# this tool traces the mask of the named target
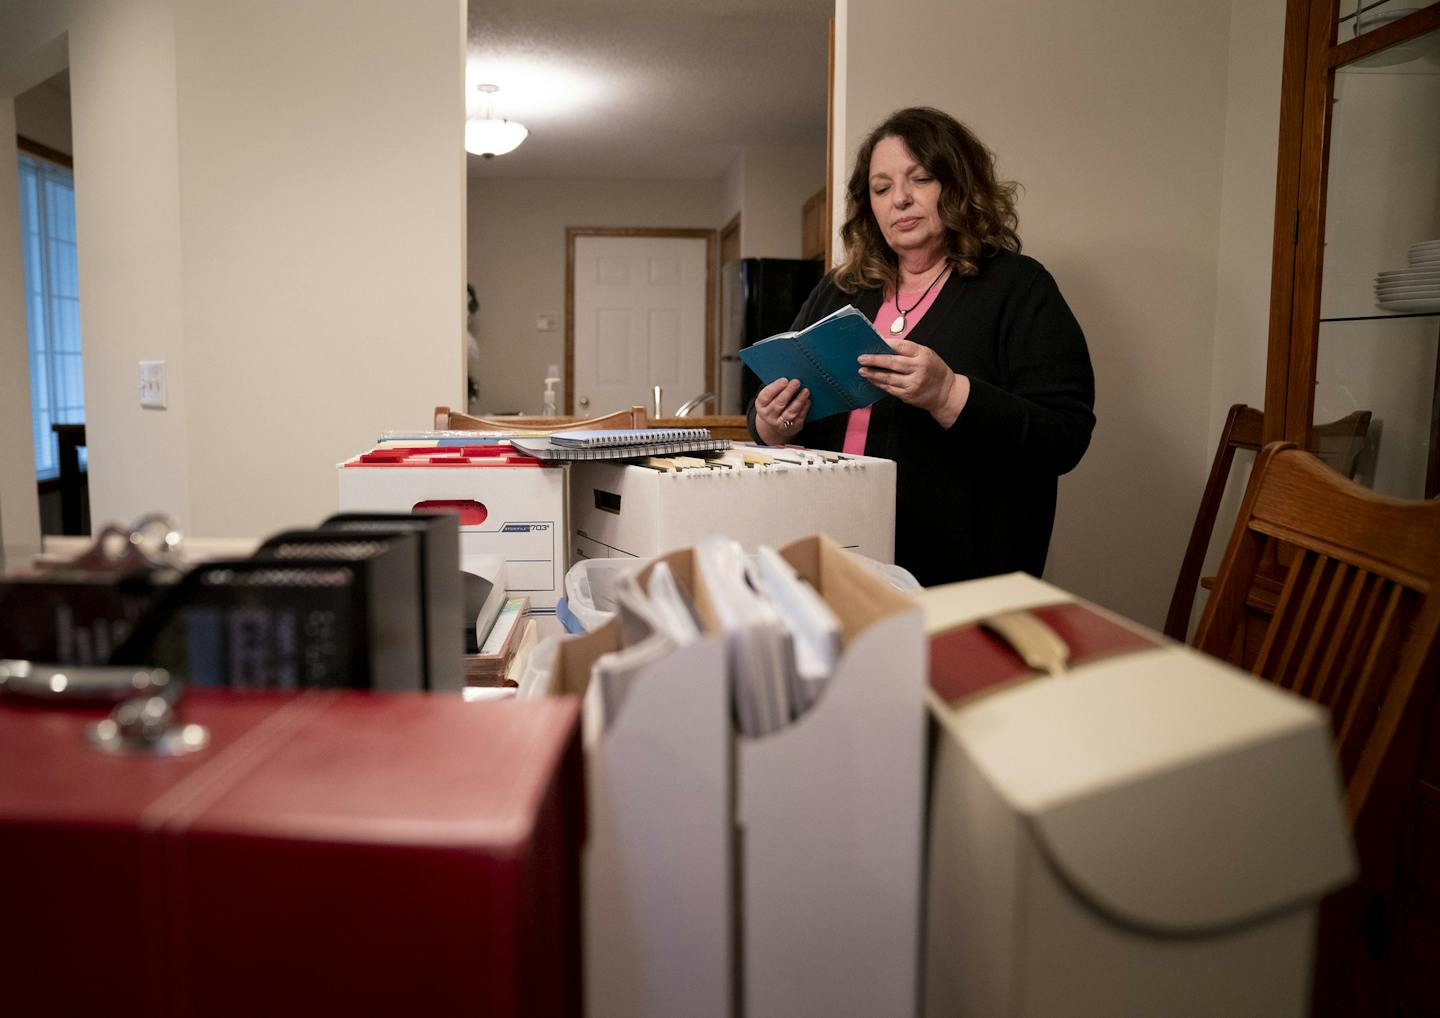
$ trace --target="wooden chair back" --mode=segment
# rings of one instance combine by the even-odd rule
[[[488,432],[520,432],[527,431],[546,432],[587,429],[635,429],[648,427],[647,415],[643,406],[636,405],[627,409],[591,418],[528,416],[509,416],[493,418],[478,417],[452,410],[445,406],[436,406],[434,414],[434,426],[436,430],[454,430]]]
[[[434,409],[435,430],[450,430],[504,432],[528,431],[543,432],[584,429],[626,429],[652,427],[677,427],[708,428],[714,437],[750,442],[745,416],[719,415],[676,417],[649,419],[643,406],[636,405],[628,409],[597,417],[582,419],[533,416],[511,416],[492,418],[475,417],[440,405]]]
[[[1274,555],[1285,565],[1283,584],[1250,671],[1325,706],[1331,713],[1339,764],[1347,786],[1347,805],[1353,820],[1361,813],[1387,752],[1433,661],[1440,610],[1440,502],[1399,500],[1381,496],[1343,477],[1292,443],[1271,443],[1258,456],[1237,521],[1194,640],[1198,650],[1241,664],[1247,600],[1261,564]]]
[[[1237,450],[1259,451],[1262,442],[1263,412],[1238,402],[1230,407],[1203,492],[1172,595],[1163,630],[1166,635],[1182,643],[1186,640],[1197,587]],[[1312,450],[1326,463],[1343,476],[1354,477],[1372,417],[1371,411],[1356,411],[1340,419],[1312,428]]]

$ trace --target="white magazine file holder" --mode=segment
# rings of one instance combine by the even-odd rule
[[[750,740],[733,734],[725,644],[689,549],[661,557],[694,604],[706,635],[642,672],[602,732],[596,691],[586,689],[592,663],[620,645],[618,621],[559,644],[552,691],[586,694],[588,834],[584,876],[586,1008],[590,1016],[698,1016],[766,1018],[804,1014],[843,1016],[913,1015],[916,1007],[925,736],[925,645],[918,606],[827,538],[811,537],[787,545],[780,553],[818,590],[840,617],[845,649],[825,692],[802,718],[772,736]]]
[[[925,772],[926,712],[924,703],[927,651],[919,606],[828,538],[810,537],[785,545],[780,554],[815,588],[840,619],[845,649],[818,701],[791,725],[767,737],[736,739],[744,1018],[909,1016],[916,1013],[920,926],[920,874]]]
[[[620,622],[614,618],[599,629],[560,642],[551,686],[554,693],[584,693],[588,832],[584,860],[584,966],[586,1013],[594,1018],[663,1018],[679,1014],[711,1018],[731,1018],[734,980],[732,907],[731,736],[724,636],[706,636],[642,671],[607,727],[599,728],[598,687],[587,689],[591,666],[600,655],[620,648]]]

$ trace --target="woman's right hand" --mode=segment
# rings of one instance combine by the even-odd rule
[[[808,389],[802,389],[799,380],[778,378],[760,390],[756,398],[756,432],[766,445],[782,445],[790,441],[803,427],[810,405],[810,393]]]

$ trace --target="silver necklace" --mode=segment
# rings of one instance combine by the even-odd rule
[[[936,284],[948,271],[948,263],[937,276],[930,283],[917,301],[908,309],[901,309],[899,302],[900,294],[898,280],[895,301],[897,316],[889,328],[890,334],[897,335],[906,329],[905,316],[914,311],[925,299]]]

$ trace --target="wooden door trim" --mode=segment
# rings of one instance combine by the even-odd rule
[[[741,213],[737,211],[727,224],[719,230],[718,237],[719,246],[722,253],[728,237],[733,234],[735,238],[737,251],[740,250]],[[735,260],[739,260],[739,254]]]
[[[832,192],[834,159],[835,75],[835,46],[836,22],[833,16],[829,19],[828,32],[828,63],[826,131],[826,170],[824,191],[825,195],[823,212],[824,228],[824,270],[828,271],[833,265],[832,248],[834,234],[833,219],[833,196]]]
[[[1326,189],[1334,71],[1328,61],[1335,21],[1334,3],[1311,3],[1305,50],[1303,97],[1299,130],[1299,177],[1297,191],[1294,290],[1289,322],[1288,373],[1283,409],[1275,423],[1266,422],[1266,441],[1285,438],[1305,445],[1313,415],[1314,387],[1310,382],[1314,377],[1318,340],[1318,324],[1321,284],[1323,278]]]
[[[578,237],[604,237],[702,238],[706,241],[705,333],[704,353],[705,391],[716,392],[717,327],[718,231],[711,229],[689,228],[566,227],[564,364],[564,415],[574,415],[574,284],[575,244]],[[608,412],[591,407],[589,414]]]
[[[73,157],[69,154],[41,143],[22,135],[16,135],[16,145],[18,150],[51,162],[73,171],[74,164]]]
[[[1264,442],[1276,441],[1284,432],[1286,394],[1289,388],[1289,374],[1299,226],[1300,165],[1302,161],[1306,64],[1310,26],[1310,0],[1288,0],[1284,36],[1282,82],[1272,257],[1271,293],[1265,398]]]

